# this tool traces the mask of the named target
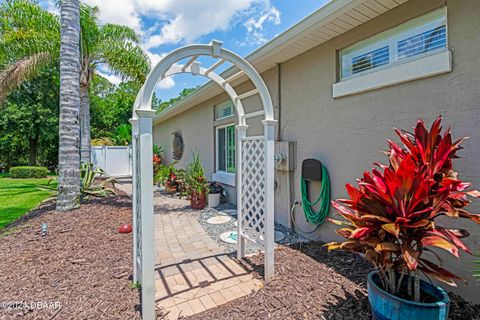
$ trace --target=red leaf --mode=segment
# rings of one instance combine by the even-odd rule
[[[367,227],[360,227],[362,228],[358,228],[353,231],[350,236],[351,239],[357,239],[361,238],[365,236],[371,231],[373,230],[373,228]]]
[[[421,239],[421,241],[422,245],[427,246],[432,246],[440,248],[448,251],[453,255],[458,258],[459,256],[458,248],[453,244],[444,238],[440,236],[434,235],[430,236],[428,236]]]
[[[472,191],[468,191],[467,194],[473,197],[480,198],[480,191],[476,190],[470,190]]]
[[[433,234],[445,237],[448,240],[458,247],[466,252],[471,254],[471,250],[463,243],[457,235],[458,230],[452,230],[452,231],[448,229],[440,227],[437,227],[437,229],[431,230],[428,234]],[[467,234],[469,233],[465,231]],[[463,233],[460,232],[462,235]]]
[[[403,259],[407,264],[408,268],[411,270],[416,270],[418,265],[419,252],[407,245],[402,245],[402,255]]]
[[[428,274],[432,275],[433,276],[439,280],[453,286],[457,286],[453,280],[463,280],[462,278],[439,266],[432,262],[425,259],[420,259],[421,268],[420,269]]]
[[[396,236],[398,238],[400,230],[399,225],[395,223],[388,223],[390,224],[386,224],[382,225],[382,229],[383,229],[391,234]]]

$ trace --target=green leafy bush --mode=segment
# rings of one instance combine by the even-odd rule
[[[46,177],[48,173],[48,169],[44,167],[32,166],[16,166],[18,167],[13,167],[9,169],[10,177],[13,178],[42,178]]]

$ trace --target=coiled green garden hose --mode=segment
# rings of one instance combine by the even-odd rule
[[[310,202],[308,198],[308,194],[307,183],[302,175],[301,179],[302,207],[307,221],[313,224],[319,225],[323,224],[328,214],[330,207],[330,182],[328,172],[325,166],[322,166],[322,175],[321,190],[318,198],[314,202]],[[318,204],[320,205],[317,211],[312,208]]]

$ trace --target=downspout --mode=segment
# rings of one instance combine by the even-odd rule
[[[277,105],[278,113],[277,118],[278,116],[277,129],[277,141],[281,141],[282,140],[281,133],[281,63],[277,63],[276,65],[277,85]]]
[[[278,112],[277,116],[278,120],[277,131],[277,141],[282,141],[282,74],[281,63],[276,63],[277,87],[277,106]],[[288,199],[287,206],[289,220],[288,218],[288,228],[291,229],[293,228],[292,217],[291,219],[290,208],[292,207],[294,199],[293,190],[292,186],[293,186],[292,182],[294,177],[294,171],[287,171],[285,174],[287,175],[286,184],[287,184],[286,188],[288,191]]]

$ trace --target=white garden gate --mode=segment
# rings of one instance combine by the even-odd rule
[[[276,123],[271,99],[267,87],[258,73],[248,62],[236,54],[223,48],[221,42],[213,40],[209,45],[192,45],[180,48],[169,53],[153,68],[139,92],[134,105],[132,114],[133,180],[134,280],[140,284],[142,289],[142,317],[146,320],[155,319],[154,244],[153,174],[152,156],[152,128],[155,112],[151,107],[152,96],[158,81],[178,73],[188,73],[207,77],[223,88],[233,102],[235,107],[238,121],[236,126],[237,134],[236,152],[237,176],[238,259],[245,257],[245,240],[251,241],[262,246],[265,252],[265,266],[264,270],[265,280],[269,281],[274,273],[274,130]],[[259,136],[247,136],[247,118],[254,118],[263,114],[264,135]],[[241,100],[257,94],[260,96],[264,111],[245,114]],[[239,96],[230,84],[241,76],[246,76],[256,88]],[[225,62],[231,62],[240,71],[225,79],[214,71]],[[196,59],[201,56],[208,56],[218,60],[208,68],[203,68]],[[183,66],[177,62],[189,58]]]
[[[132,151],[130,146],[92,146],[91,151],[91,162],[96,166],[102,169],[108,176],[115,177],[128,177],[132,175]]]

